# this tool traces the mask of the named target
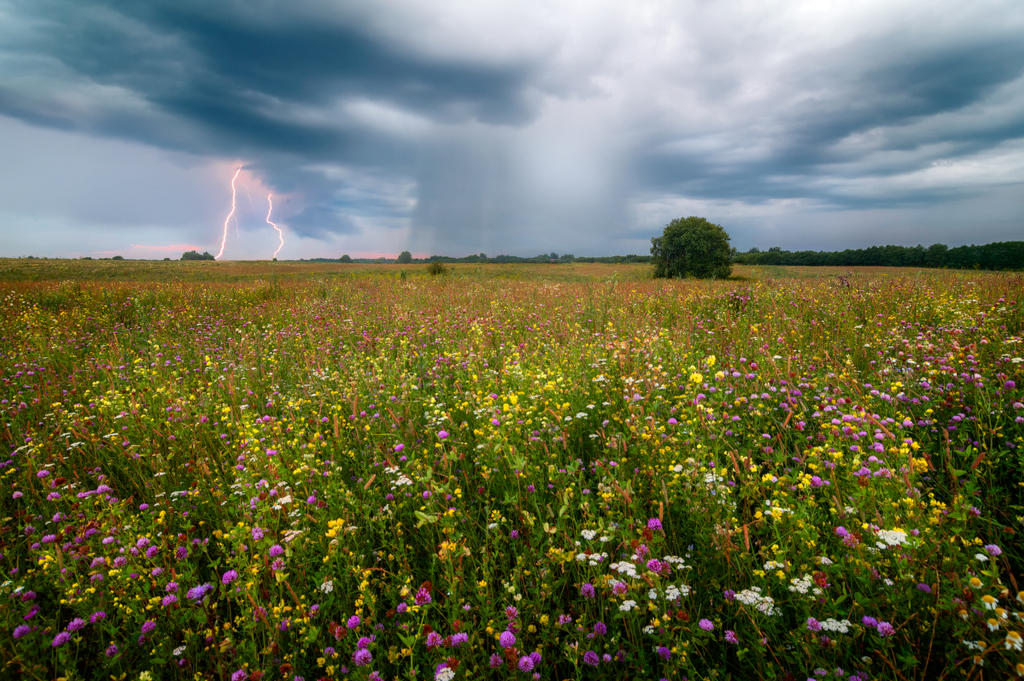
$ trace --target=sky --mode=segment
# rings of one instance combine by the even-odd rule
[[[1024,239],[1024,6],[1020,0],[688,1],[289,0],[148,0],[144,2],[73,0],[0,0],[0,256],[177,258],[186,250],[208,251],[228,259],[269,259],[280,243],[267,218],[269,193],[285,239],[280,259],[393,256],[404,249],[423,255],[571,253],[581,255],[644,254],[670,220],[695,214],[725,227],[734,247],[830,250],[885,244],[979,243]],[[239,167],[233,215],[231,179]]]

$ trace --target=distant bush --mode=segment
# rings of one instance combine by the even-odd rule
[[[429,264],[427,269],[428,273],[432,275],[443,275],[447,273],[448,269],[442,262],[438,261],[434,261]]]
[[[201,254],[194,250],[185,252],[181,257],[181,260],[215,260],[214,256],[208,252],[205,251]]]
[[[703,218],[692,216],[673,220],[665,227],[663,235],[652,239],[651,255],[655,265],[655,277],[666,277],[726,278],[731,273],[729,237],[722,227]]]

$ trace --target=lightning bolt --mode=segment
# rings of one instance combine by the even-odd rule
[[[283,231],[278,225],[271,220],[271,216],[273,208],[272,198],[272,194],[268,193],[267,197],[268,205],[268,212],[265,221],[277,231],[279,239],[279,245],[273,254],[273,258],[276,259],[278,254],[284,245]]]
[[[236,211],[236,201],[237,195],[236,184],[237,178],[242,168],[239,166],[235,171],[231,181],[232,197],[231,206],[231,210],[224,220],[221,244],[220,249],[215,257],[218,261],[222,256],[225,248],[228,231],[228,227],[229,223]]]

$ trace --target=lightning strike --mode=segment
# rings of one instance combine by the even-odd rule
[[[275,223],[271,220],[271,216],[273,208],[272,198],[272,194],[268,193],[267,197],[268,205],[268,210],[266,218],[266,222],[270,225],[277,231],[279,239],[279,245],[273,254],[273,258],[276,259],[278,254],[282,248],[284,244],[283,230]]]
[[[223,227],[222,238],[219,250],[214,259],[219,260],[222,256],[225,248],[228,232],[228,227],[230,222],[236,211],[236,202],[237,196],[236,181],[242,169],[240,165],[235,171],[231,181],[232,197],[231,210],[224,220]]]

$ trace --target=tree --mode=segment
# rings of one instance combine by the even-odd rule
[[[181,257],[181,260],[214,260],[215,258],[213,255],[206,251],[201,254],[194,250],[185,252]]]
[[[665,228],[662,236],[652,238],[651,256],[655,266],[655,277],[725,278],[731,274],[729,236],[721,226],[711,223],[704,218],[691,216],[686,218],[678,218],[670,222]]]
[[[408,264],[412,262],[412,254],[407,250],[402,252],[398,255],[397,260],[397,264]]]
[[[339,262],[342,263],[351,263],[352,261],[351,257],[347,254],[344,254],[340,257]]]

